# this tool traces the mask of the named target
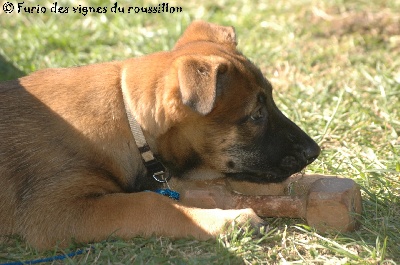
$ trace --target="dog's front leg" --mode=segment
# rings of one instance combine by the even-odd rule
[[[124,239],[128,239],[137,236],[164,236],[175,238],[191,237],[202,240],[215,237],[234,224],[242,225],[248,222],[255,226],[262,224],[262,220],[250,209],[237,210],[203,209],[185,207],[166,197],[152,192],[141,192],[139,193],[116,193],[104,195],[93,198],[82,198],[65,204],[63,214],[48,214],[46,219],[51,218],[51,224],[60,224],[56,229],[46,226],[49,222],[41,222],[39,227],[33,228],[43,232],[25,234],[27,241],[37,248],[50,248],[56,245],[65,246],[72,240],[83,243],[87,242],[103,240],[111,236],[116,236]]]

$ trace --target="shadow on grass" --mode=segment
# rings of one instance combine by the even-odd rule
[[[25,75],[25,73],[14,66],[11,62],[7,61],[4,57],[0,55],[0,81],[2,81],[16,79],[24,75]]]
[[[9,237],[4,237],[0,249],[0,265],[9,264],[41,264],[45,262],[58,262],[62,261],[63,264],[103,264],[108,262],[110,264],[243,264],[244,260],[231,252],[216,241],[208,240],[210,241],[200,242],[196,240],[171,240],[167,238],[160,238],[156,237],[146,238],[137,237],[130,240],[111,239],[96,243],[88,244],[74,244],[70,248],[64,249],[60,249],[56,248],[48,251],[38,251],[26,244],[22,238],[18,236],[11,236]]]

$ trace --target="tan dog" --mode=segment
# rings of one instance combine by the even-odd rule
[[[126,238],[155,235],[173,237],[193,237],[203,239],[213,237],[224,231],[226,224],[250,222],[257,227],[262,222],[251,209],[231,210],[188,208],[169,198],[152,192],[141,192],[161,186],[147,171],[129,125],[126,108],[143,130],[150,147],[176,177],[210,178],[222,175],[238,179],[262,182],[278,182],[299,171],[318,156],[320,149],[304,132],[282,115],[273,102],[271,86],[258,69],[236,49],[236,37],[232,27],[224,27],[198,21],[191,24],[172,51],[152,54],[144,57],[72,68],[43,70],[17,80],[1,83],[0,89],[0,235],[20,234],[32,245],[39,248],[50,248],[57,244],[66,245],[73,239],[78,242],[87,242],[105,239],[111,235]]]

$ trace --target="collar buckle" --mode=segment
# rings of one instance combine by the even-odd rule
[[[167,183],[171,177],[169,175],[166,179],[165,177],[166,173],[165,171],[158,171],[160,172],[153,173],[153,179],[160,183]]]

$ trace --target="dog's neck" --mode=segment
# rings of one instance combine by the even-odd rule
[[[142,161],[147,170],[148,174],[153,177],[156,181],[161,182],[165,182],[169,180],[171,176],[163,164],[156,157],[147,141],[143,131],[140,125],[135,118],[131,110],[129,101],[128,92],[126,86],[121,86],[123,102],[131,131],[134,139],[137,146],[142,159]]]

